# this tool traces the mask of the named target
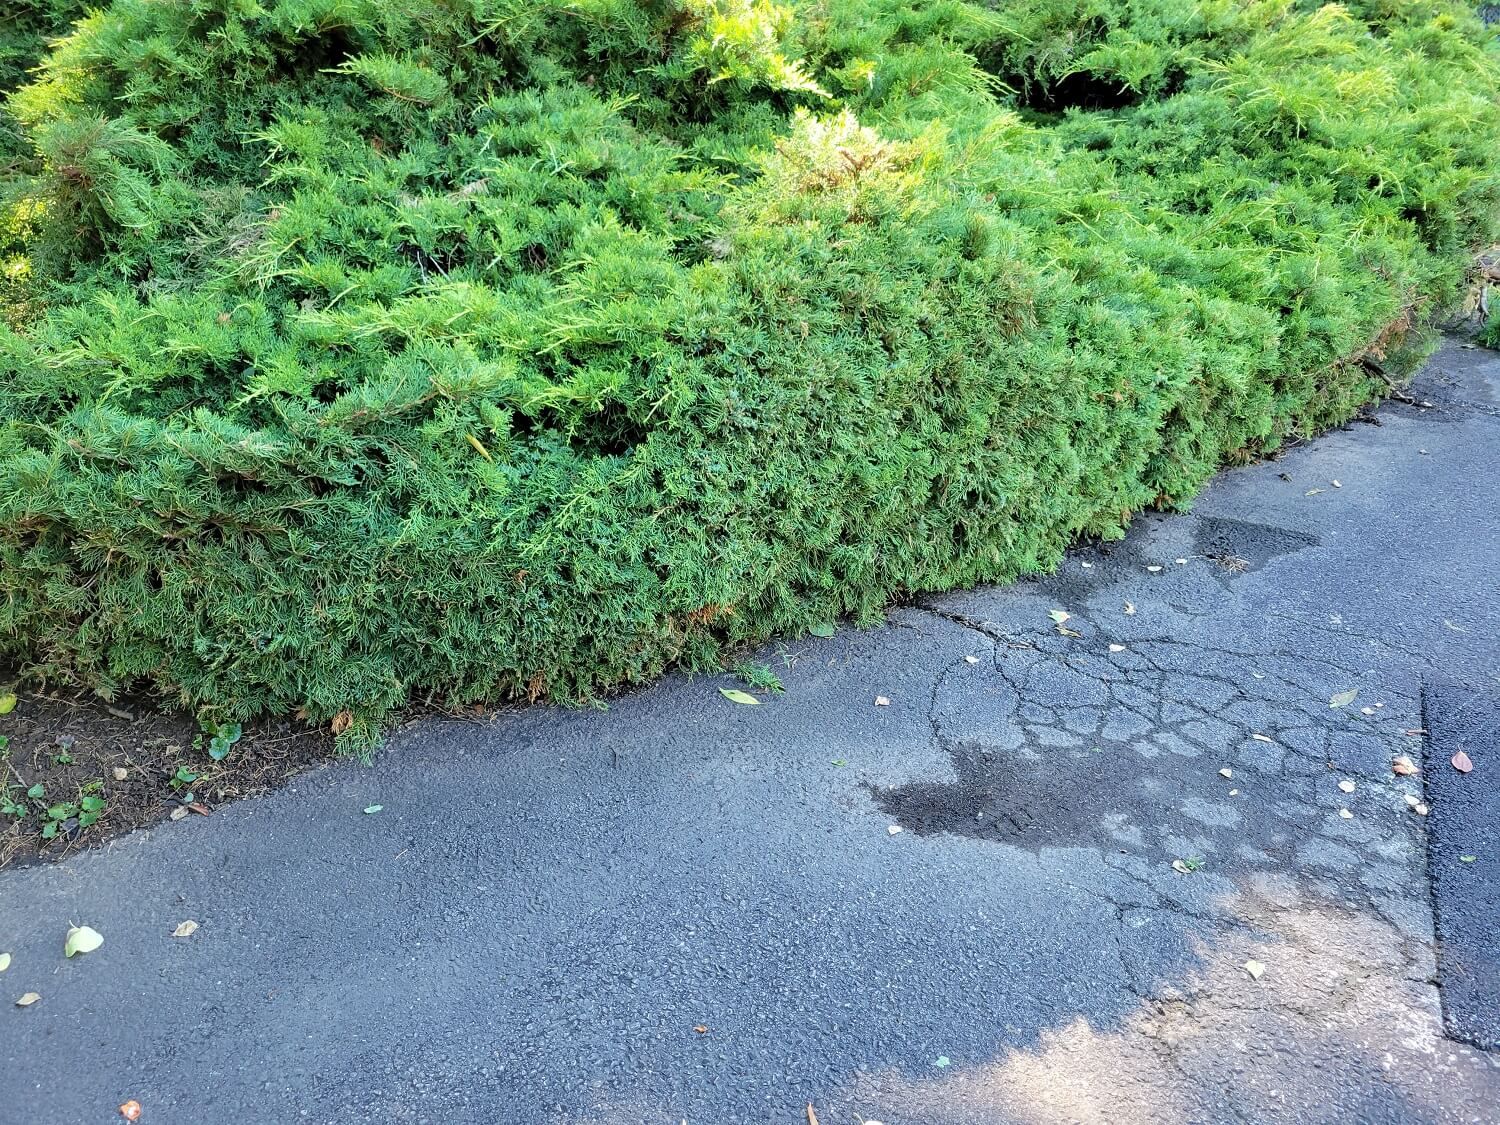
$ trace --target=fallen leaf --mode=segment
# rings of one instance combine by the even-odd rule
[[[1329,702],[1330,708],[1341,708],[1349,705],[1355,700],[1358,694],[1358,689],[1353,689],[1338,693],[1330,698]]]
[[[1125,615],[1134,615],[1136,612],[1136,608],[1132,602],[1126,601],[1124,604],[1124,611]]]
[[[180,805],[173,808],[169,814],[169,819],[175,821],[180,820],[188,815],[188,811],[186,807]]]
[[[1341,808],[1338,815],[1343,819],[1353,819],[1354,815],[1348,808]]]
[[[1341,488],[1342,486],[1340,481],[1335,479],[1330,482],[1334,488]]]
[[[1473,767],[1473,763],[1465,751],[1459,750],[1454,754],[1450,760],[1453,767],[1461,773],[1467,773],[1471,771]]]
[[[1185,558],[1177,558],[1174,562],[1178,565],[1186,565],[1188,560]]]
[[[1258,981],[1264,975],[1266,966],[1262,962],[1252,959],[1246,961],[1243,966],[1245,970],[1252,979]]]
[[[1307,491],[1304,495],[1309,497],[1320,494],[1325,490],[1317,488],[1315,488]]]
[[[874,702],[874,706],[881,707],[886,707],[890,705],[890,701],[888,697],[876,695]]]
[[[1232,796],[1236,796],[1239,794],[1239,790],[1236,788],[1232,788],[1227,795]]]
[[[1392,764],[1392,772],[1399,776],[1408,776],[1416,773],[1416,767],[1411,758],[1403,755],[1395,758]]]
[[[13,956],[7,952],[5,953],[0,953],[0,972],[6,971],[9,967]]]
[[[202,816],[209,816],[211,811],[207,806],[200,802],[195,801],[188,804],[186,808],[192,812]]]
[[[1080,564],[1082,568],[1087,569],[1092,568],[1092,562],[1082,561]]]
[[[1083,634],[1059,624],[1056,631],[1061,635],[1073,638],[1080,638]]]
[[[1071,619],[1071,615],[1067,612],[1062,610],[1054,610],[1049,612],[1048,616],[1054,623],[1060,625]]]
[[[98,949],[103,943],[104,939],[97,931],[87,926],[76,926],[70,928],[66,936],[64,949],[65,957],[70,958],[80,953],[90,953]]]
[[[371,815],[379,813],[383,810],[383,805],[377,804],[373,804],[368,806],[367,806],[362,810],[365,815]]]
[[[141,1104],[137,1101],[132,1099],[119,1106],[119,1112],[122,1117],[129,1121],[135,1121],[140,1118],[142,1110]]]
[[[1409,729],[1405,729],[1402,733],[1405,735],[1414,737],[1423,735],[1427,733],[1425,728],[1413,728]]]
[[[836,767],[843,767],[847,765],[846,759],[836,759],[831,761],[831,764]]]
[[[1415,812],[1420,816],[1428,816],[1430,809],[1425,803],[1419,803],[1413,806]]]
[[[1159,565],[1148,565],[1146,568],[1148,572],[1155,573],[1160,572],[1163,568]]]
[[[1252,739],[1258,741],[1266,743],[1274,743],[1274,740],[1270,737],[1262,733],[1252,733]]]
[[[964,658],[965,662],[972,665],[979,663],[979,657],[972,655],[966,655]]]
[[[822,638],[829,638],[835,635],[835,628],[833,624],[829,623],[823,623],[812,626],[809,630],[809,633],[814,636]]]
[[[1412,794],[1406,794],[1404,798],[1406,803],[1410,807],[1414,808],[1420,803],[1420,798]]]
[[[1351,793],[1355,791],[1357,785],[1353,780],[1345,779],[1338,782],[1338,786],[1339,790],[1345,793]]]
[[[1107,650],[1111,653],[1118,653],[1126,650],[1126,646],[1119,644],[1110,644]]]
[[[113,778],[117,781],[123,781],[127,779],[129,771],[123,767],[114,767],[112,771]]]
[[[176,938],[185,938],[190,936],[198,930],[199,924],[195,920],[189,919],[178,924],[171,935]]]
[[[815,1111],[812,1102],[807,1102],[806,1109],[807,1125],[820,1125],[819,1120]]]
[[[934,1066],[938,1068],[945,1068],[951,1065],[951,1060],[946,1056],[939,1056],[934,1062]]]
[[[702,1034],[708,1033],[709,1029],[706,1025],[695,1025],[693,1029],[695,1033]]]
[[[1373,716],[1375,713],[1375,708],[1367,706],[1361,708],[1361,713],[1367,716]]]
[[[762,702],[753,695],[738,689],[719,688],[722,696],[734,703],[745,705],[758,705]]]
[[[1467,863],[1472,863],[1476,861],[1477,857],[1471,854],[1464,854],[1459,856],[1460,862]]]
[[[353,716],[347,709],[336,714],[331,721],[330,726],[331,732],[336,736],[341,735],[352,726]]]
[[[35,992],[29,992],[22,995],[15,1003],[17,1007],[28,1007],[40,1000],[41,998],[40,994]]]
[[[1171,868],[1175,871],[1180,874],[1186,875],[1191,873],[1193,869],[1181,859],[1172,860]]]
[[[1232,769],[1226,767],[1219,770],[1219,775],[1227,779],[1233,777]]]
[[[14,693],[8,692],[0,695],[0,715],[8,714],[15,710],[17,703],[17,697]]]
[[[899,834],[903,831],[902,826],[893,824],[887,827],[888,834],[893,836]]]

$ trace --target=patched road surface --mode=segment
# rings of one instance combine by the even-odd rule
[[[1142,517],[1122,543],[1073,551],[1058,575],[1017,586],[949,595],[891,613],[889,626],[767,648],[787,691],[754,708],[723,699],[731,677],[672,678],[599,711],[520,710],[483,724],[425,720],[397,732],[373,770],[350,763],[309,772],[278,793],[133,835],[60,864],[1,872],[0,1121],[45,1125],[117,1120],[117,1105],[138,1099],[144,1123],[808,1123],[810,1102],[819,1123],[1500,1122],[1500,1015],[1494,937],[1500,930],[1500,740],[1474,718],[1500,711],[1500,357],[1450,344],[1401,403],[1271,462],[1224,474],[1187,515]],[[65,962],[61,943],[70,921],[104,934],[99,951]]]

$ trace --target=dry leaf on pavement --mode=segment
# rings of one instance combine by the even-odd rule
[[[141,1115],[142,1109],[141,1104],[137,1101],[132,1099],[119,1106],[119,1112],[122,1117],[128,1121],[135,1121],[139,1119]]]
[[[180,923],[173,931],[172,936],[178,938],[185,938],[191,936],[199,928],[199,924],[195,920],[189,919]]]
[[[66,936],[64,949],[65,957],[71,958],[80,953],[86,954],[97,950],[104,942],[104,937],[90,926],[76,926],[70,928]]]
[[[1468,773],[1473,769],[1473,764],[1470,758],[1465,751],[1459,750],[1451,757],[1451,763],[1454,768],[1461,773]]]
[[[24,994],[15,1002],[17,1007],[29,1007],[41,999],[40,994],[33,992],[29,992]]]

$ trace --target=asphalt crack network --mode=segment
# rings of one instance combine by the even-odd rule
[[[1390,768],[1396,756],[1422,757],[1420,678],[1429,668],[1420,651],[1393,640],[1314,620],[1270,613],[1309,641],[1268,647],[1194,643],[1167,631],[1114,633],[1080,612],[1068,617],[1069,636],[1041,625],[1018,631],[949,607],[920,603],[913,608],[985,640],[989,661],[950,660],[935,671],[926,705],[931,744],[952,762],[954,778],[868,789],[876,804],[917,835],[951,834],[1037,851],[1054,846],[1093,849],[1104,868],[1138,890],[1129,896],[1079,880],[1069,884],[1112,908],[1121,986],[1141,1007],[1130,1029],[1177,1081],[1219,1089],[1225,1116],[1249,1121],[1224,1083],[1184,1062],[1185,1043],[1237,1037],[1247,1023],[1315,1033],[1331,1022],[1359,1023],[1368,1008],[1394,1005],[1432,1052],[1467,1047],[1442,1035],[1431,899],[1426,885],[1427,838],[1413,804],[1423,799],[1421,777],[1395,777]],[[1202,981],[1152,982],[1129,947],[1136,928],[1166,920],[1191,933],[1211,963]],[[1243,994],[1244,965],[1269,944],[1276,950],[1276,970],[1314,978],[1303,991]],[[1394,655],[1418,674],[1416,693],[1388,684],[1367,690],[1372,663],[1392,665]],[[1318,939],[1308,917],[1360,932],[1360,940],[1339,946]],[[968,721],[964,700],[982,692],[998,697],[980,722]],[[1329,654],[1315,636],[1368,647],[1354,659]],[[1244,888],[1260,880],[1284,883],[1281,903]],[[1476,1052],[1446,1066],[1484,1068]],[[1359,684],[1355,702],[1334,707],[1333,700]],[[1211,951],[1241,950],[1226,964]],[[1194,865],[1187,875],[1172,869],[1174,859]]]

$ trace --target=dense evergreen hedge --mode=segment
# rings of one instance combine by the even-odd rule
[[[574,701],[841,615],[870,620],[894,597],[1041,571],[1078,535],[1118,536],[1135,510],[1187,502],[1215,469],[1347,418],[1423,349],[1422,319],[1458,293],[1467,256],[1500,222],[1500,54],[1472,9],[1442,0],[1372,0],[1324,8],[1291,0],[796,0],[788,8],[753,0],[118,0],[80,21],[8,100],[19,135],[0,230],[0,655],[39,676],[74,678],[107,691],[145,680],[182,704],[228,716],[301,709],[361,747],[411,694],[457,702],[513,696]]]

